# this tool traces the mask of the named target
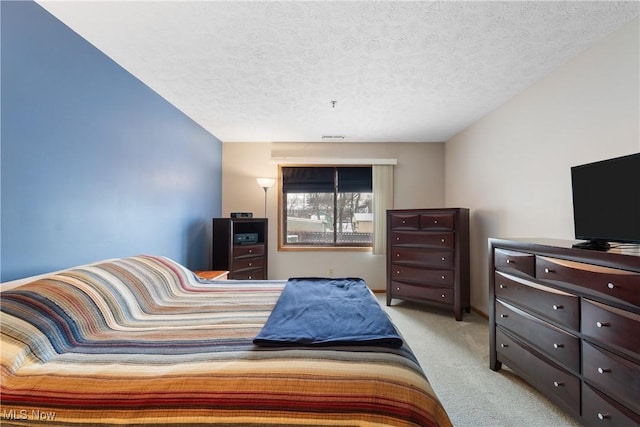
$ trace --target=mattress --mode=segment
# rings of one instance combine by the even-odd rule
[[[253,341],[269,317],[287,282],[281,281],[203,281],[183,266],[163,257],[138,256],[85,266],[47,276],[0,293],[2,345],[0,421],[2,425],[95,426],[130,425],[252,425],[281,426],[326,425],[451,426],[447,414],[407,344],[396,347],[363,344],[258,346]]]

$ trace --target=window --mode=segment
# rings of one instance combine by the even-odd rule
[[[280,232],[280,246],[284,248],[317,247],[371,247],[373,243],[373,209],[372,166],[281,166],[282,195],[282,218]]]

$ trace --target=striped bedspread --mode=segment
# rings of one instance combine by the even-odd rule
[[[408,347],[390,348],[368,346],[286,347],[258,347],[251,342],[263,326],[284,287],[285,281],[202,281],[181,265],[163,257],[139,256],[70,269],[0,293],[2,339],[1,344],[0,424],[4,426],[33,425],[64,426],[162,425],[289,426],[324,425],[450,426],[449,418]]]

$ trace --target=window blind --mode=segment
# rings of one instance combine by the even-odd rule
[[[371,167],[337,167],[338,183],[338,192],[364,193],[368,193],[372,192],[372,172]]]
[[[334,193],[336,186],[338,192],[372,192],[372,171],[370,166],[366,167],[282,167],[282,188],[284,193],[319,193],[323,192]]]
[[[282,167],[282,188],[284,193],[333,193],[335,189],[334,178],[335,173],[333,167]]]

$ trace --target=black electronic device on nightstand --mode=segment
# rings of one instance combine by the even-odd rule
[[[232,212],[230,215],[231,218],[253,218],[253,213],[249,212]]]
[[[234,235],[234,244],[240,244],[242,245],[247,244],[254,244],[258,242],[258,233],[238,233]]]

